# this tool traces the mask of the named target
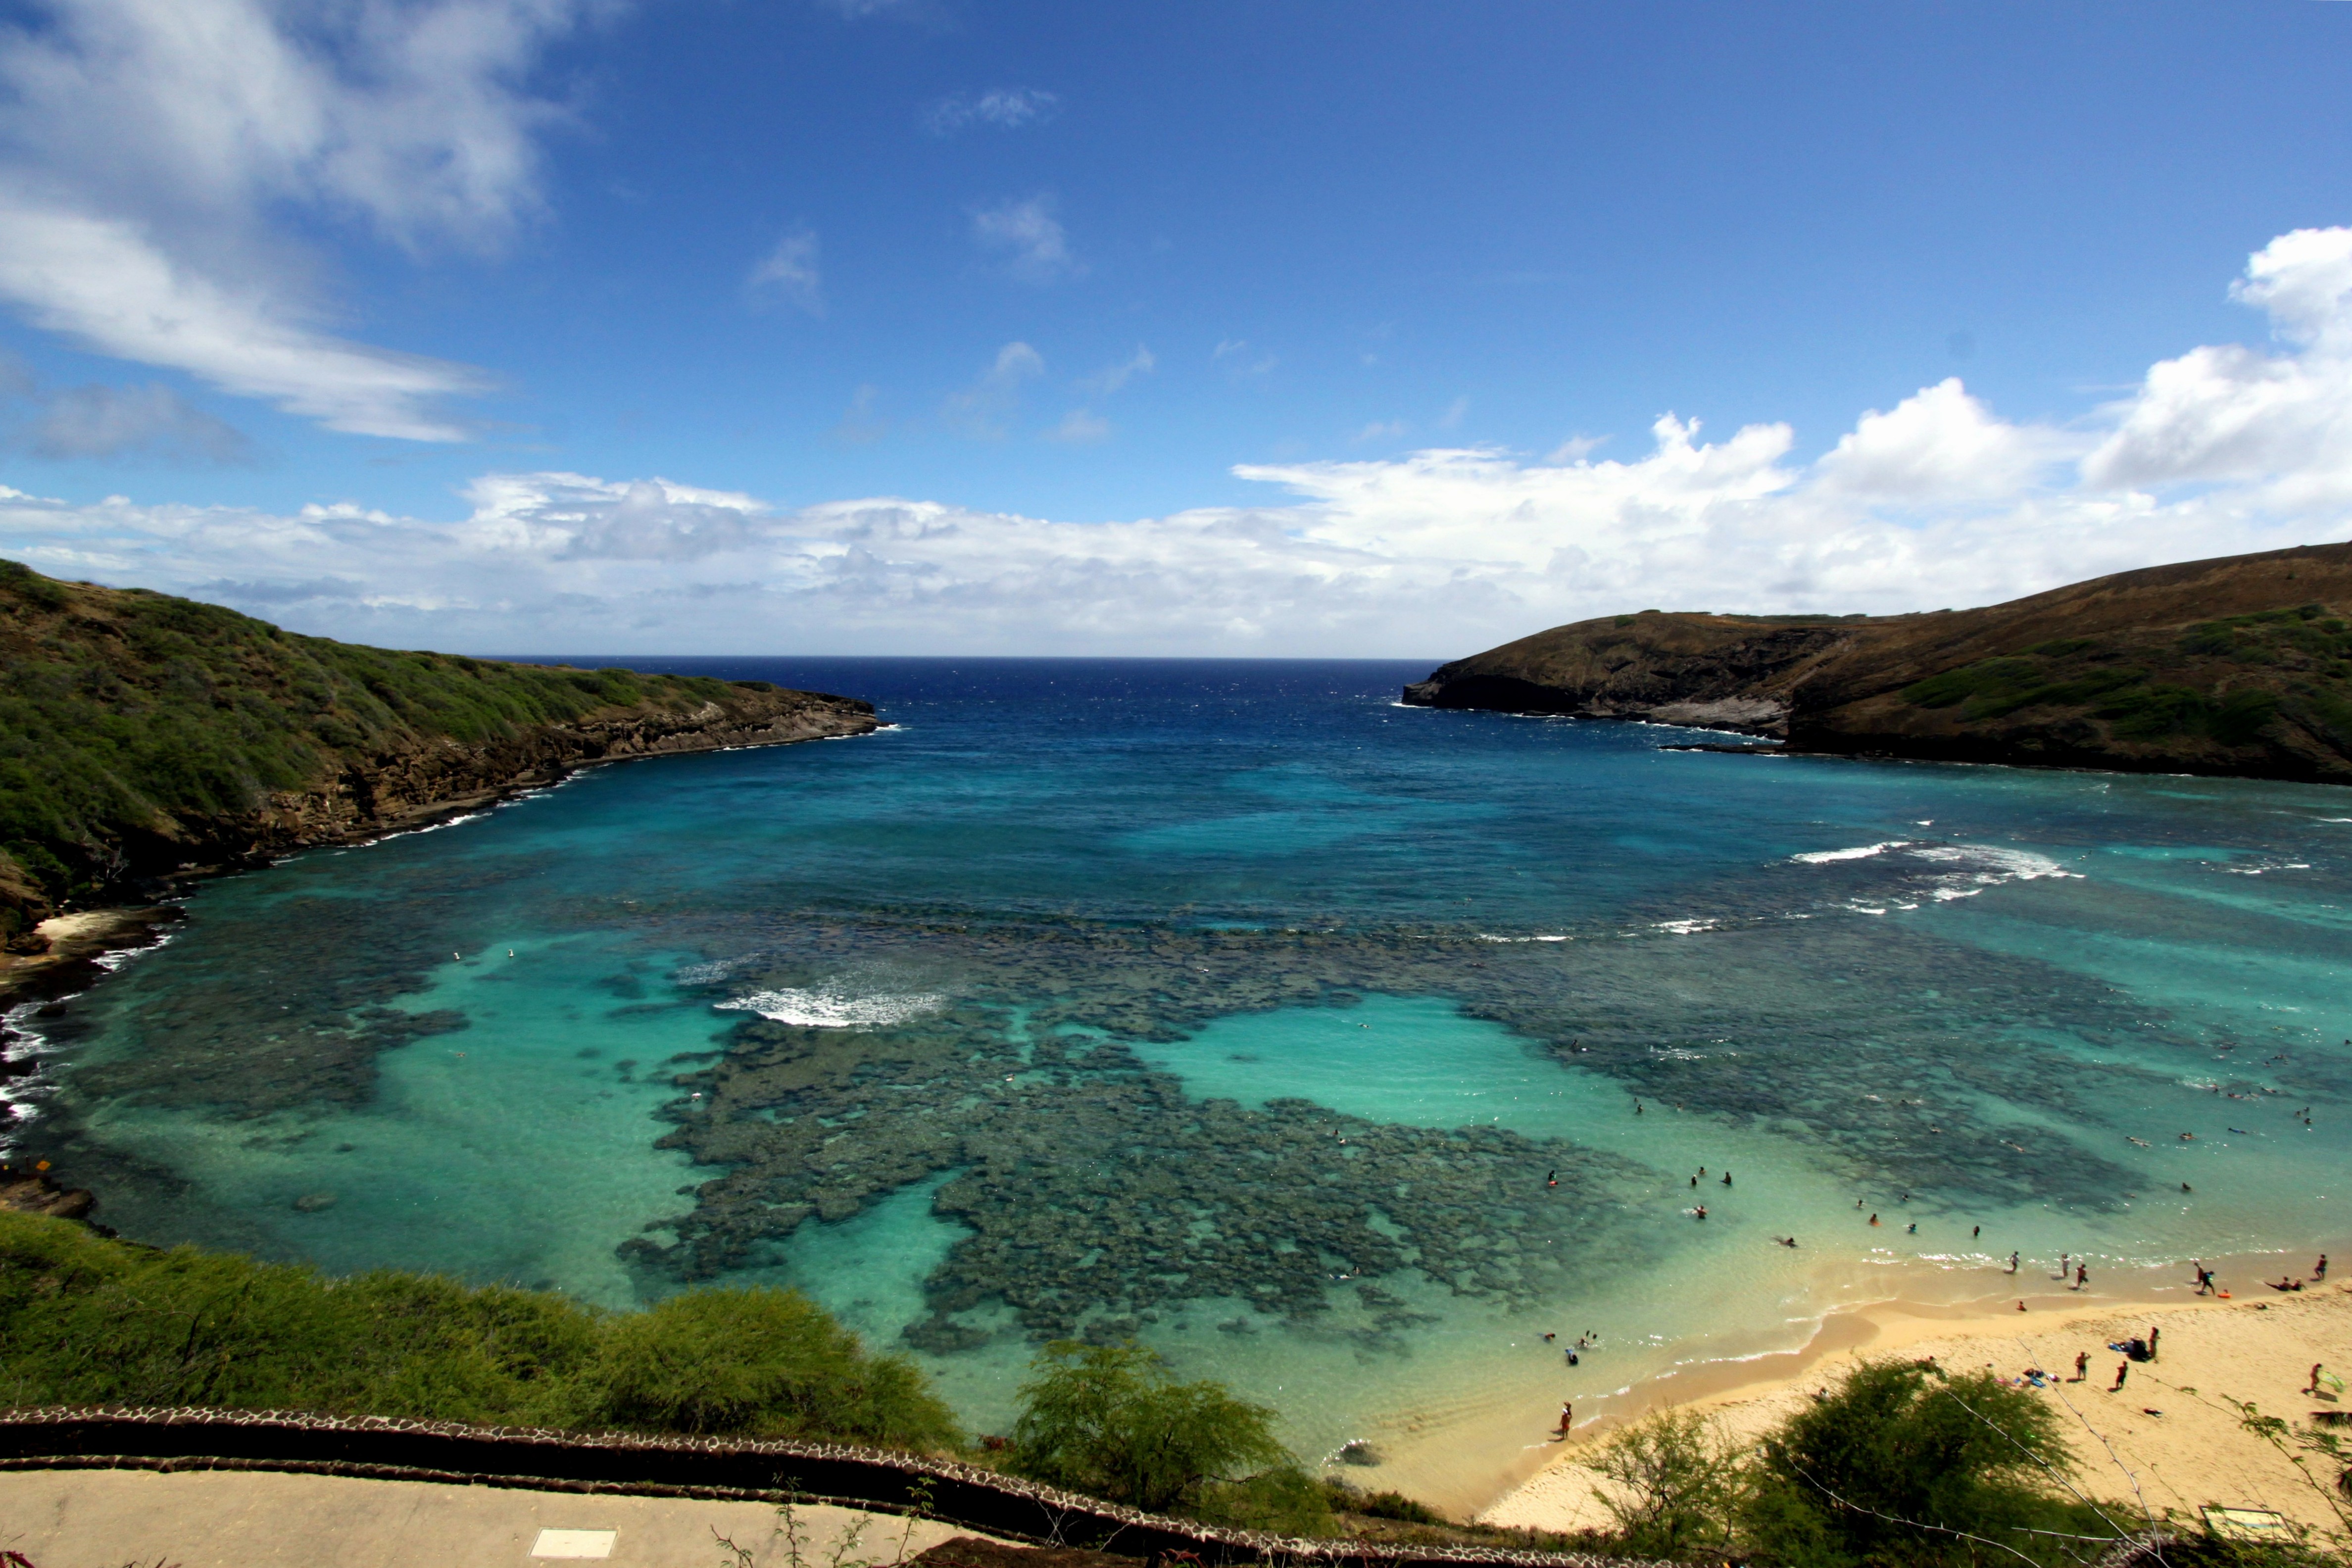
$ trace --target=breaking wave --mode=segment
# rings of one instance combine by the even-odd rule
[[[760,992],[714,1004],[720,1010],[751,1011],[771,1021],[805,1026],[858,1028],[890,1026],[936,1010],[945,1000],[937,994],[859,994],[826,989],[784,988]]]

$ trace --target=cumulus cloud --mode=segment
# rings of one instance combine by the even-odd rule
[[[996,89],[978,94],[956,92],[930,106],[923,114],[923,125],[935,135],[949,136],[977,127],[1008,130],[1050,118],[1060,105],[1058,96],[1049,91],[1027,88]]]
[[[0,551],[53,573],[205,594],[331,636],[481,650],[772,651],[782,646],[847,652],[1181,653],[1454,656],[1558,622],[1647,605],[1731,611],[1900,611],[1990,602],[2128,567],[2346,537],[2352,528],[2342,448],[2312,444],[2308,432],[2352,411],[2340,367],[2352,300],[2328,270],[2352,250],[2352,233],[2289,236],[2257,257],[2239,296],[2277,325],[2280,353],[2244,352],[2300,395],[2246,407],[2238,381],[2184,395],[2165,363],[2088,435],[2006,423],[1952,380],[1869,415],[1818,461],[1799,460],[1790,427],[1764,422],[1717,437],[1691,417],[1660,416],[1642,453],[1600,461],[1587,444],[1538,460],[1487,446],[1437,447],[1391,459],[1244,465],[1234,473],[1267,488],[1265,502],[1109,521],[1065,521],[885,497],[793,509],[673,481],[545,473],[486,476],[458,521],[409,519],[343,505],[280,515],[230,508],[68,503],[0,492]],[[2228,458],[2176,459],[2161,482],[2121,483],[2105,469],[2146,430],[2212,426],[2234,419]],[[948,411],[982,433],[1001,434],[1044,360],[1015,342]]]
[[[2283,235],[2252,257],[2232,297],[2270,313],[2275,336],[2294,351],[2272,355],[2240,345],[2203,346],[2153,366],[2134,397],[2120,407],[2117,426],[2083,460],[2082,476],[2091,487],[2116,489],[2199,481],[2273,480],[2281,504],[2352,500],[2352,229],[2338,227]]]
[[[801,229],[786,234],[752,268],[746,281],[755,298],[778,297],[814,316],[824,315],[818,238],[812,231]]]
[[[1968,393],[1957,376],[1916,393],[1887,413],[1871,409],[1817,466],[1822,486],[1857,496],[1928,503],[2010,494],[2030,482],[2039,468],[2061,456],[2071,443],[2061,433],[2004,423]]]
[[[1044,359],[1026,342],[1015,341],[1002,347],[991,364],[971,385],[949,396],[941,411],[950,427],[966,436],[986,439],[1003,438],[1018,406],[1023,385],[1044,373]]]
[[[1064,226],[1055,216],[1055,201],[1050,195],[1041,195],[1020,201],[1010,200],[973,214],[973,237],[982,248],[1000,258],[1008,273],[1024,281],[1043,285],[1077,275],[1085,269],[1070,250]]]
[[[110,356],[179,370],[342,431],[422,440],[459,439],[466,432],[440,405],[487,388],[477,369],[357,342],[333,331],[315,296],[315,264],[275,232],[283,212],[358,226],[412,254],[440,246],[492,253],[540,208],[538,137],[561,113],[521,84],[541,52],[599,0],[376,0],[361,6],[289,7],[251,0],[47,0],[37,25],[0,35],[0,287],[33,323]]]

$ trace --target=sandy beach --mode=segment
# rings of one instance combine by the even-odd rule
[[[2335,1394],[2304,1394],[2315,1362],[2339,1372],[2352,1370],[2352,1283],[2330,1283],[2287,1294],[2255,1286],[2256,1295],[2147,1306],[2031,1298],[2023,1313],[2011,1300],[1962,1311],[1891,1302],[1830,1317],[1805,1351],[1775,1359],[1768,1373],[1679,1401],[1652,1400],[1647,1408],[1680,1402],[1708,1411],[1736,1443],[1749,1444],[1864,1358],[1896,1355],[2013,1378],[2035,1367],[2072,1380],[2077,1353],[2089,1353],[2086,1376],[2040,1391],[2062,1417],[2076,1465],[2076,1485],[2124,1524],[2169,1515],[2190,1521],[2207,1505],[2273,1510],[2306,1526],[2337,1529],[2336,1515],[2314,1484],[2334,1479],[2315,1466],[2310,1478],[2242,1426],[2233,1402],[2249,1402],[2308,1431],[2313,1413],[2352,1407]],[[1624,1419],[1612,1415],[1580,1427],[1536,1474],[1478,1513],[1480,1523],[1555,1531],[1610,1524],[1601,1479],[1589,1463]],[[2157,1360],[2131,1364],[2122,1390],[2109,1391],[2124,1356],[2107,1346],[2161,1329]]]

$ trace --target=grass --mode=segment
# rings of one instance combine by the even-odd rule
[[[446,742],[477,748],[601,711],[642,708],[678,710],[742,697],[735,685],[715,679],[520,666],[433,653],[391,651],[293,634],[229,609],[154,593],[60,582],[0,560],[0,938],[19,935],[33,906],[90,900],[141,874],[174,868],[194,846],[259,810],[274,792],[306,790],[388,755]]]

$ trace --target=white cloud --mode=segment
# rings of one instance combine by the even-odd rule
[[[746,282],[755,295],[774,294],[812,315],[822,316],[824,312],[821,281],[819,240],[813,232],[803,228],[784,235],[772,250],[753,267]]]
[[[2056,432],[2011,425],[1999,420],[1954,377],[1921,390],[1885,413],[1871,409],[1818,465],[1822,484],[1851,495],[1930,503],[2011,493],[2029,483],[2038,469],[2063,454],[2072,443]]]
[[[923,115],[924,125],[935,135],[949,136],[977,126],[1008,130],[1052,117],[1060,105],[1058,96],[1046,90],[1024,88],[993,89],[979,94],[956,92],[932,105]]]
[[[1817,463],[1797,461],[1789,426],[1759,423],[1709,441],[1696,420],[1661,416],[1645,453],[1601,461],[1583,445],[1539,461],[1486,446],[1435,448],[1392,459],[1242,466],[1235,474],[1276,491],[1266,503],[1116,521],[1061,521],[887,497],[793,509],[662,479],[609,480],[571,474],[489,475],[469,491],[470,513],[454,523],[324,506],[286,517],[237,509],[67,503],[0,495],[0,551],[46,571],[226,598],[305,629],[387,643],[487,650],[752,651],[1461,655],[1551,624],[1648,605],[1732,611],[1896,611],[1987,603],[2128,567],[2346,537],[2352,529],[2341,451],[2265,437],[2270,463],[2125,489],[2046,460],[2070,439],[2103,451],[2183,407],[2165,374],[2159,364],[2137,396],[2111,412],[2108,439],[2005,424],[1951,381],[1872,415]],[[2292,434],[2352,411],[2352,388],[2327,380],[2351,306],[2322,273],[2330,245],[2309,240],[2258,257],[2243,295],[2278,320],[2289,351],[2262,360],[2306,390],[2280,417]],[[1003,434],[1043,358],[1018,342],[1005,345],[948,415],[979,434]]]
[[[1044,373],[1044,360],[1028,343],[1015,341],[1003,346],[987,370],[969,387],[950,395],[943,406],[943,415],[951,428],[975,438],[996,439],[1005,436],[1012,416],[1018,407],[1022,385]]]
[[[1402,438],[1408,431],[1408,426],[1402,420],[1372,421],[1360,428],[1352,438],[1357,444],[1364,444],[1380,441],[1394,441]]]
[[[2352,500],[2352,229],[2297,230],[2278,237],[2252,258],[2232,297],[2270,312],[2275,334],[2295,351],[2273,356],[2238,345],[2203,346],[2153,366],[2137,395],[2117,409],[2118,426],[2082,463],[2083,477],[2094,488],[2111,489],[2186,482],[2271,480],[2280,505]]]
[[[1084,269],[1070,250],[1064,227],[1054,215],[1055,202],[1050,195],[1041,195],[1019,201],[1010,200],[973,214],[973,237],[983,249],[1001,256],[1009,273],[1022,280],[1043,285],[1082,273]]]
[[[185,371],[234,394],[268,400],[282,409],[351,433],[432,441],[461,440],[466,431],[436,409],[440,398],[488,389],[488,378],[469,367],[361,344],[323,333],[299,319],[264,279],[238,289],[222,284],[176,261],[136,226],[121,220],[19,205],[0,190],[0,293],[21,301],[33,323],[113,357]]]
[[[106,354],[184,372],[343,430],[416,439],[455,439],[464,432],[436,404],[486,388],[473,369],[352,342],[329,331],[315,300],[316,264],[274,234],[284,213],[356,225],[412,253],[444,245],[492,253],[540,208],[538,135],[562,115],[520,85],[541,52],[601,0],[373,0],[365,5],[292,7],[254,0],[49,0],[44,25],[0,35],[0,291],[38,325]]]
[[[1107,367],[1097,374],[1079,383],[1080,388],[1096,396],[1107,396],[1118,392],[1137,376],[1149,374],[1155,370],[1157,362],[1148,346],[1139,344],[1133,354],[1124,361]]]
[[[1072,444],[1093,444],[1108,438],[1112,427],[1106,419],[1085,408],[1075,408],[1070,410],[1057,426],[1046,433],[1048,439]]]

